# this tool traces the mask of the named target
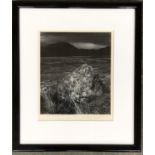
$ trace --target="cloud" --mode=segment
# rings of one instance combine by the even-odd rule
[[[62,42],[65,41],[66,38],[62,36],[57,36],[45,35],[41,35],[41,42],[48,45],[49,44],[53,44],[58,42]]]
[[[107,45],[95,44],[96,43],[86,42],[71,42],[71,44],[77,48],[82,49],[89,49],[87,50],[92,49],[99,49],[107,47]]]

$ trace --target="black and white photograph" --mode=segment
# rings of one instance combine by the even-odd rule
[[[13,151],[18,153],[23,152],[83,152],[112,152],[115,154],[117,152],[141,152],[143,148],[142,145],[143,138],[142,134],[143,124],[143,94],[142,89],[143,83],[142,79],[143,55],[143,35],[142,31],[143,3],[135,0],[132,3],[119,0],[114,2],[106,1],[101,2],[88,0],[83,2],[43,1],[45,0],[26,2],[14,0],[12,10],[13,14],[12,19],[12,63],[12,78],[13,86],[12,102],[13,124],[12,133]]]
[[[112,32],[40,32],[40,114],[69,114],[67,115],[74,114],[111,114],[111,76],[112,46]]]

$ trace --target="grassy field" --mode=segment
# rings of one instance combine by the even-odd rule
[[[99,78],[104,87],[102,96],[91,96],[91,100],[89,97],[89,102],[83,103],[77,103],[79,109],[83,109],[81,113],[105,114],[111,113],[110,112],[110,59],[106,58],[101,58],[83,57],[79,57],[75,56],[77,57],[42,57],[41,60],[41,109],[41,113],[49,113],[54,114],[58,113],[65,114],[75,114],[80,113],[75,110],[76,105],[69,102],[72,102],[65,99],[65,100],[58,101],[58,97],[56,97],[57,92],[58,90],[58,86],[62,85],[62,79],[68,75],[69,75],[76,69],[83,64],[87,64],[87,65],[92,67],[93,69],[93,74],[95,75],[99,75]],[[62,90],[60,91],[65,91],[66,87],[62,86]]]

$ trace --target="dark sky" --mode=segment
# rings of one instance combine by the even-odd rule
[[[71,32],[72,33],[61,33],[45,32],[41,32],[41,36],[40,34],[41,40],[41,44],[45,46],[47,45],[54,44],[60,42],[67,42],[71,44],[77,48],[82,49],[98,49],[103,48],[109,46],[110,46],[111,34],[112,33],[107,32],[103,32],[95,33],[97,32],[91,33],[78,33],[80,32],[75,33]]]

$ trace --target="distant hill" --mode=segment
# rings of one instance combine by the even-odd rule
[[[74,56],[86,56],[99,57],[103,57],[110,58],[110,47],[108,46],[109,47],[93,50],[95,49],[90,50],[84,49],[79,49],[68,43],[64,42],[60,42],[58,43],[46,45],[41,45],[41,57],[57,57]]]

